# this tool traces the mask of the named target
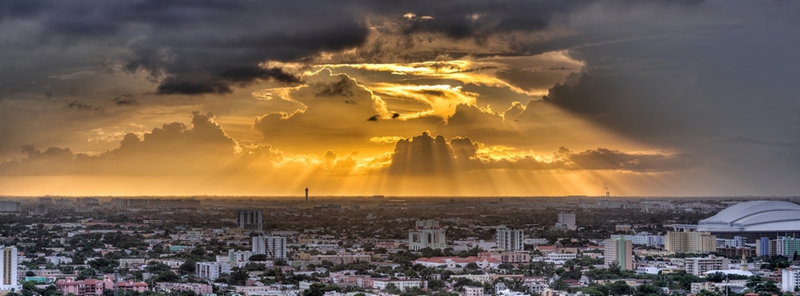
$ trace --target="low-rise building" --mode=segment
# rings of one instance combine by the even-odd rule
[[[180,283],[162,282],[157,284],[158,290],[166,292],[179,291],[192,291],[198,295],[209,294],[213,293],[213,289],[211,285],[198,283]]]
[[[392,284],[402,291],[404,291],[407,289],[415,287],[424,288],[423,280],[419,279],[373,279],[373,289],[384,290],[390,284]]]
[[[705,258],[687,258],[685,261],[686,268],[686,272],[692,274],[696,276],[703,276],[706,272],[714,270],[725,270],[729,269],[729,259],[721,257],[710,256]]]
[[[119,264],[120,268],[137,268],[145,264],[145,259],[143,258],[130,258],[126,259],[119,259]]]
[[[463,288],[464,292],[460,294],[463,296],[483,296],[484,294],[484,289],[483,287],[465,286]]]
[[[118,282],[117,285],[117,289],[121,290],[122,291],[134,291],[140,293],[144,292],[144,291],[148,290],[149,287],[147,283],[143,282],[140,282],[128,281],[126,282]]]
[[[79,296],[87,296],[91,295],[98,296],[102,296],[105,290],[109,289],[113,289],[114,285],[113,281],[107,280],[88,279],[77,281],[67,279],[65,280],[58,280],[55,285],[57,290],[65,295],[72,294]]]
[[[492,258],[481,258],[473,256],[464,258],[458,257],[442,257],[420,258],[414,261],[414,264],[420,264],[427,267],[435,267],[444,266],[447,268],[461,268],[466,267],[467,264],[473,263],[477,264],[481,268],[498,268],[502,262],[500,260]]]
[[[54,265],[65,264],[71,264],[72,262],[72,258],[64,256],[46,256],[45,258],[46,260]]]
[[[527,263],[531,261],[531,257],[529,253],[523,252],[482,252],[478,254],[478,258],[491,258],[499,260],[503,263]]]

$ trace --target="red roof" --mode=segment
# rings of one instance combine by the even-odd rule
[[[455,256],[451,257],[442,257],[420,258],[415,261],[445,264],[449,261],[451,261],[457,264],[464,264],[481,262],[496,263],[501,263],[499,259],[485,257],[483,258],[472,256],[464,258]]]

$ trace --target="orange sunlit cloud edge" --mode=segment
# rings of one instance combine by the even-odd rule
[[[781,50],[793,47],[793,5],[704,1],[653,3],[519,1],[512,6],[448,1],[432,3],[331,4],[257,3],[222,8],[184,3],[162,3],[158,14],[135,2],[31,4],[25,11],[9,6],[0,31],[4,37],[0,107],[0,194],[193,194],[214,193],[268,195],[296,192],[307,185],[324,194],[447,195],[596,195],[608,188],[616,195],[650,195],[789,194],[797,192],[798,163],[794,81],[799,68],[795,54]],[[74,28],[75,23],[109,29],[102,32]],[[103,14],[74,14],[82,9],[107,11]]]

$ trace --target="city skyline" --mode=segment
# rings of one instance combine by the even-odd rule
[[[309,196],[605,196],[615,197],[636,196],[796,196],[800,191],[800,123],[799,76],[800,4],[793,2],[670,1],[653,3],[610,1],[504,1],[493,4],[477,1],[401,2],[289,2],[9,1],[0,12],[0,154],[0,196],[301,196],[307,187]]]
[[[769,295],[796,296],[800,286],[800,232],[797,199],[620,199],[616,200],[568,199],[434,199],[407,201],[379,198],[332,199],[325,201],[247,199],[225,200],[216,199],[90,198],[42,198],[0,202],[0,224],[10,226],[0,228],[0,295],[87,296],[109,295],[140,296],[212,295],[225,296],[383,296],[565,296],[576,295],[609,296],[751,295],[765,292]]]

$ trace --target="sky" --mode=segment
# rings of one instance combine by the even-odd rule
[[[800,194],[800,28],[799,1],[466,1],[6,1],[0,4],[0,195],[228,195],[301,196],[308,187],[311,195],[462,196],[603,196],[608,190],[612,196],[783,196]]]

